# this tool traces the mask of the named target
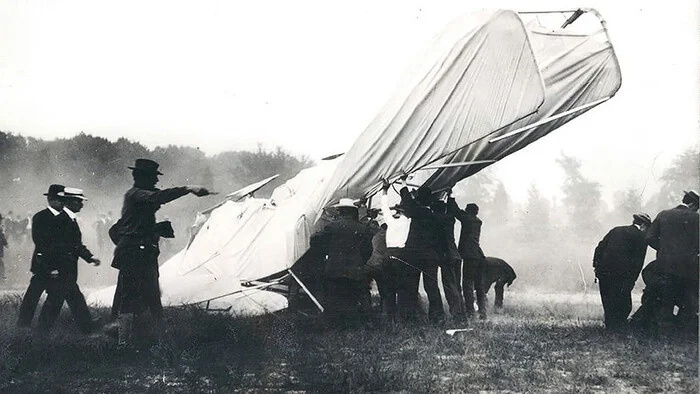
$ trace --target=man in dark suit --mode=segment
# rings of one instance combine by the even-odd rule
[[[57,184],[51,184],[46,195],[49,207],[37,213],[32,218],[32,237],[35,247],[32,257],[30,270],[32,274],[29,285],[23,297],[20,307],[17,325],[21,327],[30,327],[38,302],[42,294],[46,289],[50,276],[50,267],[56,258],[56,249],[55,238],[59,232],[59,216],[63,211],[63,201],[58,197],[58,193],[63,192],[65,186]]]
[[[478,309],[480,319],[486,319],[486,288],[485,279],[483,275],[486,271],[486,265],[485,256],[480,246],[480,237],[482,222],[478,217],[479,208],[477,204],[473,203],[467,204],[464,210],[458,209],[456,202],[451,204],[450,210],[461,223],[461,229],[458,249],[463,260],[463,266],[462,283],[466,313],[468,317],[474,316],[474,293],[476,290],[476,298]]]
[[[659,275],[658,286],[661,297],[660,307],[655,316],[655,324],[669,324],[674,320],[673,311],[674,303],[680,293],[680,305],[678,319],[682,326],[697,333],[697,329],[699,262],[698,258],[700,238],[698,207],[699,207],[699,195],[693,191],[686,191],[682,200],[682,204],[674,208],[660,212],[652,223],[646,235],[646,242],[657,251],[657,260]]]
[[[359,222],[358,209],[351,199],[344,198],[333,207],[337,210],[339,218],[329,223],[312,237],[312,245],[320,250],[322,255],[326,256],[323,275],[326,291],[326,303],[324,312],[330,323],[337,325],[357,322],[364,314],[369,313],[368,307],[365,303],[367,288],[367,269],[365,265],[372,250],[371,241],[372,235],[368,227]]]
[[[495,291],[496,295],[495,302],[495,308],[503,308],[504,290],[504,286],[510,286],[516,278],[516,273],[510,265],[502,259],[494,257],[486,257],[486,271],[484,275],[485,279],[485,291],[487,294],[491,286],[495,284]]]
[[[598,282],[604,311],[604,319],[606,328],[610,330],[618,330],[624,328],[632,308],[631,292],[643,266],[647,247],[644,234],[651,222],[650,216],[645,213],[633,214],[633,225],[615,227],[601,240],[594,252],[593,265]]]
[[[462,260],[457,247],[454,234],[455,218],[447,209],[447,203],[442,200],[437,200],[432,203],[431,207],[435,214],[438,218],[442,225],[441,242],[441,248],[439,256],[439,263],[444,293],[449,307],[450,313],[455,320],[464,320],[466,317],[461,280]]]
[[[134,319],[149,311],[156,321],[157,329],[162,330],[162,306],[160,297],[158,264],[159,248],[159,240],[161,236],[174,236],[169,222],[156,223],[156,213],[162,205],[191,193],[199,197],[211,194],[207,189],[195,186],[175,187],[161,190],[156,187],[159,175],[163,175],[158,169],[159,163],[148,159],[137,159],[131,168],[134,186],[125,193],[121,217],[115,225],[114,238],[111,230],[110,235],[116,244],[113,260],[111,266],[119,270],[119,274],[115,298],[118,308],[119,343],[123,346],[129,345],[133,331]]]
[[[439,265],[445,249],[445,225],[430,207],[433,200],[433,194],[430,188],[426,186],[421,186],[412,193],[407,193],[407,189],[401,188],[401,206],[404,210],[405,214],[410,220],[409,230],[403,251],[409,264],[421,270],[424,288],[429,301],[428,316],[429,320],[434,323],[444,323],[444,310],[442,298],[437,278]],[[420,279],[419,275],[413,274],[409,278],[409,286],[417,291]]]
[[[81,189],[65,187],[64,191],[58,193],[59,198],[63,200],[64,206],[63,213],[57,217],[58,222],[57,231],[53,239],[54,245],[55,257],[48,265],[52,272],[46,290],[48,295],[39,317],[39,327],[44,331],[50,330],[61,311],[64,301],[66,301],[81,331],[89,334],[92,330],[92,318],[84,297],[77,283],[78,270],[77,265],[78,257],[96,266],[100,265],[100,260],[93,255],[82,242],[82,235],[75,215],[80,212],[86,199]]]
[[[1,224],[2,222],[2,215],[0,215],[0,283],[4,283],[6,279],[5,272],[5,265],[3,260],[4,254],[4,249],[9,245],[6,238]]]

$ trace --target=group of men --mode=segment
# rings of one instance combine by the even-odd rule
[[[411,192],[404,184],[400,191],[400,203],[389,208],[388,197],[389,183],[385,181],[381,196],[381,207],[371,221],[361,223],[358,206],[350,199],[342,199],[334,208],[337,217],[312,237],[312,248],[323,261],[322,274],[326,313],[332,321],[342,322],[367,316],[370,311],[369,281],[375,279],[381,299],[382,317],[391,321],[416,317],[419,309],[418,292],[421,275],[428,298],[428,317],[430,321],[439,323],[445,320],[442,295],[438,283],[438,269],[441,273],[442,283],[450,314],[458,322],[477,315],[482,319],[486,318],[486,292],[491,283],[487,278],[487,261],[479,243],[482,223],[478,216],[478,205],[471,203],[461,210],[449,193],[435,194],[427,187],[423,186]],[[500,300],[502,306],[502,286],[510,283],[516,277],[509,265],[501,287]],[[459,242],[455,241],[454,233],[456,220],[462,222]],[[476,292],[477,310],[473,307]]]
[[[6,216],[0,215],[0,223],[3,227],[6,238],[10,239],[14,242],[12,243],[21,244],[26,241],[31,230],[31,224],[30,217],[23,218],[19,215],[13,214],[13,211],[9,211]]]
[[[126,192],[120,220],[109,229],[109,236],[116,245],[112,265],[119,273],[113,308],[118,330],[119,343],[126,346],[131,342],[135,321],[149,312],[159,327],[162,320],[162,308],[158,283],[158,244],[160,237],[174,237],[169,221],[156,223],[155,212],[164,204],[191,193],[197,196],[210,195],[209,190],[196,186],[183,186],[161,190],[156,187],[160,173],[157,162],[146,159],[137,159],[134,166],[130,167],[134,181],[133,187]],[[18,320],[18,326],[30,326],[42,293],[47,292],[47,298],[39,317],[38,327],[44,332],[50,330],[66,301],[82,332],[89,333],[97,329],[97,321],[93,320],[77,281],[77,262],[79,258],[98,266],[100,262],[82,242],[82,235],[75,216],[81,210],[86,199],[83,190],[56,184],[50,186],[46,195],[49,206],[32,217],[32,236],[35,246],[31,266],[32,277],[21,303]]]
[[[613,228],[599,243],[594,253],[593,264],[600,291],[606,328],[615,331],[625,329],[628,325],[627,319],[632,309],[631,293],[641,271],[645,286],[641,306],[633,315],[631,321],[632,326],[657,333],[660,327],[679,328],[697,334],[698,322],[698,289],[699,267],[698,254],[700,241],[698,208],[700,204],[698,194],[688,190],[677,207],[660,212],[654,220],[644,213],[633,214],[633,224]],[[656,260],[650,263],[642,270],[648,245],[656,250]],[[674,308],[678,308],[678,313],[674,314]]]

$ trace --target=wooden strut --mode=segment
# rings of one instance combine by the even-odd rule
[[[324,308],[311,292],[308,289],[304,284],[291,270],[292,269],[288,269],[288,271],[295,280],[302,288],[311,299],[317,307],[321,312],[324,312]]]
[[[563,112],[541,120],[532,124],[525,126],[489,140],[488,143],[493,143],[512,136],[519,134],[544,124],[560,118],[602,103],[613,97],[611,95],[606,97],[587,104],[577,107],[571,109]]]
[[[477,160],[473,161],[463,162],[452,163],[448,163],[435,165],[431,165],[417,169],[420,170],[428,170],[446,168],[458,167],[474,165],[481,164],[488,164],[496,162],[496,160]]]

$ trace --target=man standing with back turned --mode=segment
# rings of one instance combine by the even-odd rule
[[[643,266],[647,248],[644,233],[651,223],[651,218],[645,213],[633,214],[633,221],[632,225],[616,227],[609,231],[595,249],[593,265],[595,270],[595,274],[599,281],[599,288],[604,311],[604,318],[606,329],[613,331],[623,329],[626,325],[628,317],[632,309],[631,293]]]
[[[462,283],[466,313],[467,317],[472,317],[474,314],[474,291],[476,291],[476,298],[478,309],[480,319],[486,319],[486,288],[484,275],[486,271],[486,262],[484,253],[480,246],[480,238],[482,222],[478,217],[479,208],[477,204],[473,203],[467,204],[464,210],[459,209],[455,201],[450,199],[448,209],[461,223],[461,229],[458,249],[463,260],[463,272]]]
[[[159,164],[154,161],[146,159],[136,159],[135,165],[130,167],[135,185],[125,193],[121,218],[117,224],[118,241],[114,252],[113,267],[119,270],[119,283],[117,291],[119,306],[119,345],[127,345],[132,335],[134,318],[139,318],[146,310],[150,311],[158,326],[162,329],[162,307],[158,279],[159,275],[158,271],[159,239],[166,232],[173,232],[169,222],[156,223],[155,214],[162,205],[191,193],[199,197],[211,194],[207,189],[196,186],[181,186],[162,190],[155,187],[162,173],[158,171]]]
[[[682,204],[674,208],[660,212],[652,223],[646,235],[647,243],[657,251],[656,258],[659,273],[658,286],[661,294],[661,302],[660,309],[655,314],[655,323],[666,327],[674,321],[673,315],[675,300],[680,299],[678,318],[681,327],[697,335],[698,327],[698,298],[699,262],[698,258],[700,238],[698,207],[700,203],[698,194],[693,191],[686,191],[682,200]]]

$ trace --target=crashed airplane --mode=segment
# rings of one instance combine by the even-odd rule
[[[549,12],[482,11],[458,18],[444,29],[408,71],[391,98],[346,153],[304,170],[274,190],[270,198],[254,198],[253,193],[272,179],[267,179],[227,196],[220,204],[198,215],[186,247],[159,268],[163,305],[170,306],[201,303],[209,308],[240,314],[257,314],[273,312],[288,307],[287,297],[269,289],[292,277],[322,310],[321,305],[292,269],[310,248],[310,238],[322,223],[324,209],[342,197],[369,198],[380,190],[383,178],[393,183],[408,173],[414,185],[427,185],[434,191],[444,190],[484,168],[523,148],[612,97],[621,86],[621,72],[603,20],[595,10],[580,9],[573,11],[556,11],[569,17],[563,26],[545,27],[542,21]],[[91,294],[87,301],[99,305],[111,305],[114,286]],[[575,27],[584,25],[589,31],[585,33]],[[287,277],[269,280],[281,273]]]

